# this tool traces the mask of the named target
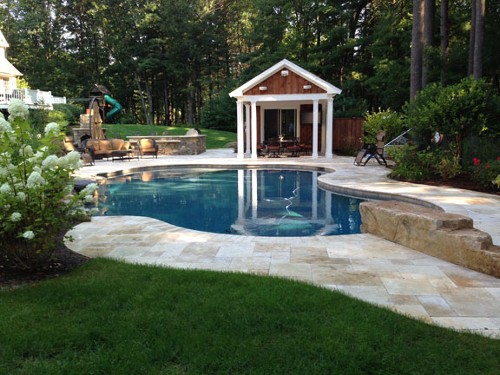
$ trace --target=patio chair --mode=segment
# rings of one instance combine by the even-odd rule
[[[268,142],[268,156],[271,157],[279,157],[279,156],[281,152],[281,146],[278,138],[270,138]]]
[[[73,142],[73,138],[68,136],[65,136],[63,141],[62,143],[63,153],[67,154],[73,151],[76,151],[80,153],[80,157],[83,162],[84,165],[92,165],[94,164],[94,160],[92,156],[88,153],[85,152],[85,150],[79,149]]]
[[[298,157],[301,150],[301,148],[297,139],[293,139],[291,144],[290,142],[286,147],[287,152],[290,152],[292,157]]]
[[[139,149],[139,153],[141,157],[141,158],[145,155],[151,155],[157,158],[158,152],[158,145],[154,139],[150,138],[144,138],[139,140],[137,144]]]
[[[383,154],[384,152],[384,147],[385,131],[380,131],[377,135],[377,141],[376,145],[370,145],[366,148],[359,151],[354,160],[354,165],[359,166],[365,166],[369,160],[373,158],[381,165],[385,165],[387,168],[387,163],[385,158]]]
[[[308,155],[312,154],[312,139],[308,139],[304,140],[301,140],[299,143],[300,150],[304,155]]]

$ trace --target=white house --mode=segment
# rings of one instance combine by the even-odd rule
[[[17,89],[17,78],[23,74],[17,69],[7,60],[6,51],[9,45],[2,32],[0,30],[0,109],[7,108],[10,99],[14,98],[22,100],[31,108],[37,108],[52,109],[53,104],[66,103],[66,98],[62,97],[56,97],[52,96],[51,92],[27,89]]]
[[[341,93],[340,89],[293,63],[284,59],[228,94],[237,100],[237,130],[238,158],[242,159],[246,157],[257,158],[259,146],[271,139],[277,138],[281,139],[286,138],[299,139],[301,143],[310,145],[313,160],[318,158],[319,152],[329,159],[333,157],[332,143],[333,139],[333,97]]]

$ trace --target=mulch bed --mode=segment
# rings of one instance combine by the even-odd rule
[[[28,284],[33,284],[46,279],[54,278],[71,271],[88,262],[90,258],[74,252],[68,248],[61,242],[57,249],[54,252],[51,260],[44,269],[36,271],[10,270],[0,269],[0,290],[5,289],[11,289]]]

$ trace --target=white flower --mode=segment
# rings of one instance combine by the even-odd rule
[[[35,236],[34,232],[32,231],[25,231],[22,235],[23,238],[30,240],[34,238]]]
[[[19,200],[24,202],[26,199],[26,194],[23,192],[18,192],[17,195],[17,197]]]
[[[82,165],[82,163],[80,159],[80,153],[76,151],[71,151],[71,152],[60,158],[59,158],[58,162],[58,166],[64,169],[67,169],[72,170],[80,168]]]
[[[44,131],[46,135],[51,134],[55,135],[59,133],[59,126],[57,123],[53,122],[50,123],[45,126],[45,127]]]
[[[26,104],[22,101],[18,99],[11,99],[9,102],[8,110],[10,115],[13,119],[18,117],[23,119],[28,117],[29,113],[28,108]]]
[[[21,156],[25,158],[32,156],[33,156],[33,150],[31,146],[29,145],[22,145],[19,151],[20,155]]]
[[[36,171],[32,171],[30,175],[27,180],[27,187],[30,188],[43,185],[46,184],[46,180],[42,177],[40,173]]]
[[[41,159],[42,159],[44,155],[41,151],[37,151],[32,157],[27,159],[28,161],[34,163],[32,162],[36,162]]]
[[[92,203],[94,200],[93,196],[91,195],[86,195],[84,198],[85,203]]]
[[[99,213],[99,209],[96,207],[94,207],[90,209],[88,213],[91,215],[95,215]]]
[[[84,189],[83,188],[80,194],[85,195],[91,195],[97,190],[98,186],[96,183],[91,183],[87,185],[86,185]]]
[[[17,222],[21,220],[22,215],[18,212],[15,212],[11,214],[10,219],[13,222]]]
[[[49,169],[54,169],[58,166],[58,162],[59,158],[55,155],[48,155],[42,162],[42,167],[44,170]]]
[[[6,132],[12,132],[12,128],[9,122],[7,121],[2,117],[0,119],[0,134]]]
[[[4,184],[0,186],[0,193],[2,193],[9,194],[12,190],[9,184],[8,183],[4,183]]]

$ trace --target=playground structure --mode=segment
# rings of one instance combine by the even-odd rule
[[[120,103],[111,96],[111,92],[103,85],[95,84],[91,89],[89,95],[89,106],[85,114],[80,114],[80,127],[72,129],[75,142],[80,148],[85,139],[103,139],[105,136],[102,126],[102,122],[113,122],[117,115],[121,112],[123,108]],[[110,110],[106,111],[107,104],[111,106]]]
[[[89,95],[89,110],[93,111],[96,102],[99,110],[99,114],[103,122],[113,122],[116,117],[123,109],[122,105],[115,99],[111,96],[111,92],[103,85],[95,84],[91,89]],[[107,112],[106,108],[108,104],[112,107]]]

